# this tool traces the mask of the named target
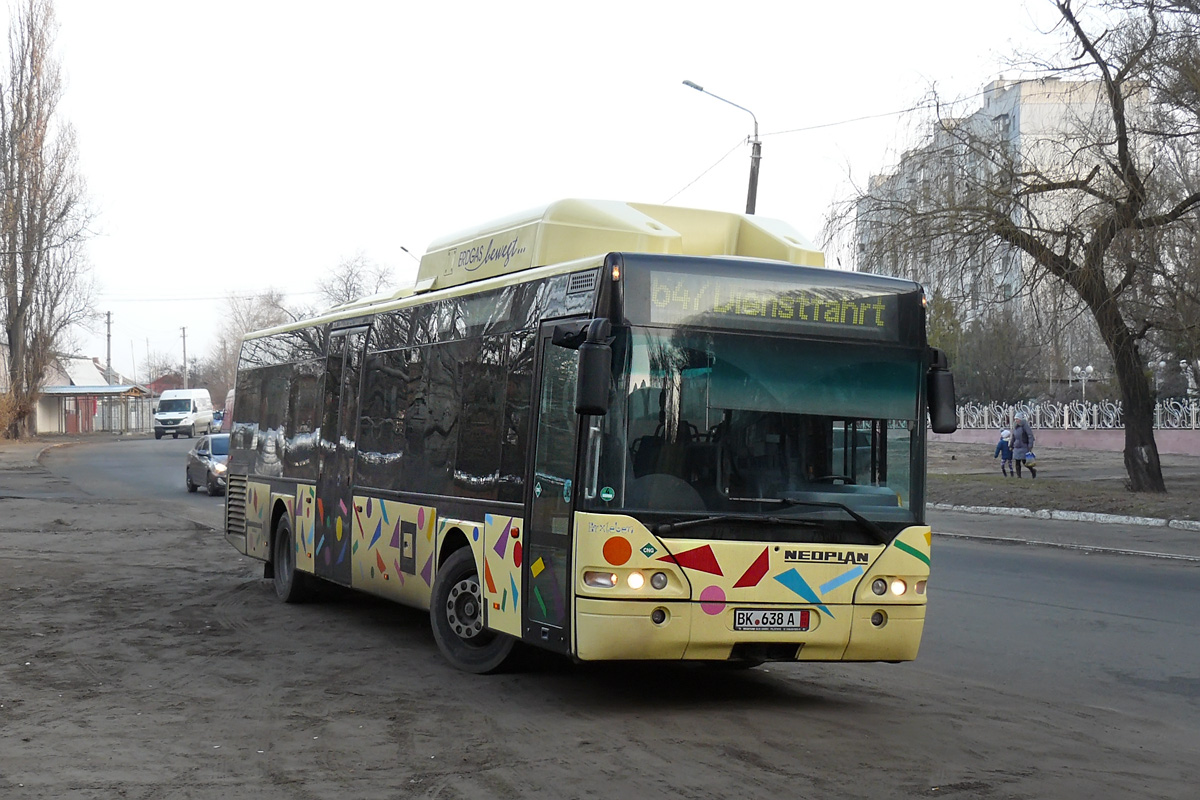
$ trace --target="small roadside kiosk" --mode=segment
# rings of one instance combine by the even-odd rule
[[[132,384],[128,385],[67,386],[52,386],[43,389],[37,405],[36,424],[38,434],[72,434],[102,432],[149,432],[153,426],[152,404],[149,390],[143,386]]]

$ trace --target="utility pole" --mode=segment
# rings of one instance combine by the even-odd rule
[[[756,116],[752,111],[725,98],[716,95],[708,91],[701,86],[689,80],[684,80],[683,85],[713,97],[751,115],[753,122],[753,137],[749,140],[752,146],[751,163],[746,209],[746,214],[751,215],[755,214],[759,171],[759,165],[761,158],[761,144]]]
[[[112,385],[111,348],[111,311],[106,313],[106,322],[107,342],[106,351],[105,384]],[[105,410],[104,417],[104,430],[112,430],[112,397],[105,396],[103,400]]]
[[[181,327],[183,346],[183,388],[185,389],[189,388],[188,381],[188,369],[186,343],[186,327]]]
[[[106,358],[105,381],[106,385],[112,385],[111,350],[111,312],[106,312],[107,328],[107,347]]]

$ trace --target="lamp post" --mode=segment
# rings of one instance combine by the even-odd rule
[[[689,80],[684,80],[683,84],[700,92],[733,106],[750,114],[754,125],[754,130],[751,142],[752,146],[750,174],[746,209],[746,213],[752,216],[755,212],[759,167],[761,156],[761,143],[759,138],[757,118],[750,110],[731,101],[707,91],[701,86]]]
[[[1162,373],[1166,366],[1166,363],[1163,359],[1158,361],[1152,361],[1148,362],[1148,368],[1153,371],[1155,380],[1155,395],[1159,394],[1161,385]]]
[[[1082,391],[1082,401],[1086,403],[1086,383],[1093,373],[1094,369],[1090,364],[1085,367],[1074,366],[1072,371],[1076,377],[1081,383]]]

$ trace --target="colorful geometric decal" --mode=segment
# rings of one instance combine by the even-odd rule
[[[782,574],[775,576],[775,580],[790,590],[821,609],[824,613],[832,618],[832,614],[826,606],[822,604],[818,596],[805,581],[798,571],[794,568]]]
[[[830,592],[863,575],[865,571],[862,566],[855,566],[855,567],[823,584],[818,589],[822,595]]]
[[[497,538],[496,544],[494,548],[495,552],[503,559],[506,555],[509,536],[508,535],[511,525],[511,518],[503,531]]]
[[[648,558],[652,557],[659,551],[651,543],[647,543],[639,550]]]
[[[421,572],[421,576],[427,585],[431,585],[432,579],[432,575],[433,553],[431,552],[427,561]]]
[[[756,587],[769,570],[769,558],[768,549],[764,548],[762,552],[741,577],[734,585],[734,588]]]
[[[705,545],[698,548],[674,555],[669,554],[658,559],[660,561],[675,561],[679,566],[724,577],[721,568],[710,545]]]
[[[701,609],[707,614],[713,616],[720,614],[726,608],[726,596],[721,587],[714,585],[710,585],[701,591],[700,596]]]
[[[484,561],[486,592],[484,606],[486,610],[485,623],[489,629],[517,636],[521,636],[521,611],[518,601],[522,584],[521,566],[523,558],[523,545],[520,539],[520,518],[486,514],[482,532],[482,553]]]
[[[603,546],[603,554],[607,562],[614,566],[622,566],[628,562],[632,555],[632,547],[628,540],[622,537],[615,536],[608,539]]]
[[[927,565],[930,565],[930,558],[928,556],[904,542],[898,540],[894,540],[893,544],[898,549],[915,557]]]
[[[494,595],[497,591],[496,586],[492,574],[490,566],[485,559],[485,581],[488,592]]]

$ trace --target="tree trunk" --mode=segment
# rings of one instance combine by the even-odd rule
[[[1130,489],[1135,492],[1165,492],[1166,490],[1153,430],[1154,405],[1146,375],[1132,334],[1121,317],[1114,300],[1093,306],[1093,312],[1103,339],[1109,346],[1122,399],[1125,435],[1124,462],[1130,482]]]

